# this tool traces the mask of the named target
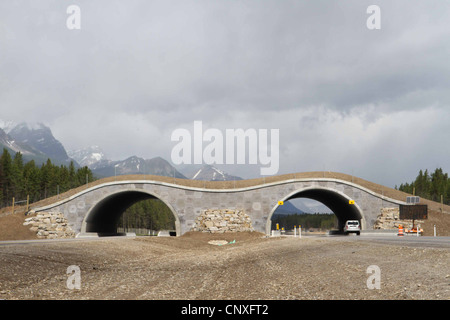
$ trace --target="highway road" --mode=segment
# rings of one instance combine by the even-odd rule
[[[408,235],[401,237],[390,234],[384,234],[384,235],[368,233],[366,234],[362,233],[360,237],[353,234],[347,235],[301,235],[306,238],[323,237],[338,241],[359,241],[384,244],[412,247],[445,248],[450,249],[450,237],[436,237]],[[115,237],[81,238],[59,239],[22,240],[6,241],[0,241],[0,246],[15,245],[40,244],[48,243],[63,242],[86,241],[96,241],[118,239],[124,239],[123,235]],[[285,237],[293,237],[289,235]],[[133,238],[129,236],[128,238]]]
[[[375,243],[395,245],[401,246],[414,247],[442,248],[450,248],[450,237],[437,237],[421,236],[409,235],[401,237],[395,235],[391,235],[363,234],[362,232],[361,236],[353,235],[322,235],[319,237],[326,237],[330,239],[334,239],[337,241],[361,241]]]

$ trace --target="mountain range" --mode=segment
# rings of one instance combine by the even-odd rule
[[[50,128],[41,123],[32,124],[24,123],[20,123],[12,128],[7,134],[15,140],[15,141],[25,146],[27,145],[45,155],[52,160],[52,162],[65,165],[69,165],[72,160],[68,155],[64,147],[53,135]]]
[[[184,179],[188,179],[168,162],[164,159],[160,157],[156,157],[151,159],[145,159],[135,156],[131,156],[124,160],[116,161],[109,160],[103,157],[100,160],[87,165],[97,177],[108,177],[118,175],[145,174],[162,176],[166,176]],[[98,156],[98,152],[94,155],[91,155],[87,158],[90,160],[94,159]],[[78,159],[75,156],[74,159]]]
[[[54,164],[67,166],[73,161],[75,167],[89,167],[97,178],[131,174],[145,174],[174,177],[184,179],[215,181],[224,181],[241,180],[243,178],[231,175],[211,165],[180,167],[183,173],[179,171],[163,158],[157,157],[150,159],[144,159],[133,155],[123,160],[115,161],[108,159],[105,154],[99,146],[91,146],[77,150],[67,151],[61,142],[56,139],[49,127],[41,123],[17,123],[0,120],[0,148],[6,148],[12,155],[20,151],[25,162],[33,160],[39,165],[45,163],[49,158]],[[287,201],[283,206],[279,206],[276,213],[283,214],[303,213],[311,211],[311,208],[295,201]]]
[[[20,124],[12,127],[5,127],[5,130],[0,127],[0,147],[5,148],[12,154],[19,152],[23,154],[23,159],[27,162],[33,160],[37,163],[44,163],[49,157],[55,164],[62,165],[70,165],[70,159],[61,144],[53,136],[47,127],[38,126],[32,127],[25,124]]]
[[[283,205],[278,206],[274,213],[275,214],[299,214],[306,213],[310,210],[304,211],[298,208],[290,201],[285,201]]]
[[[225,181],[242,180],[242,178],[240,177],[234,176],[227,173],[213,166],[209,165],[203,165],[191,178],[192,180],[196,180],[217,181]]]
[[[188,179],[187,175],[180,172],[167,161],[161,157],[157,157],[150,159],[145,159],[134,155],[123,160],[115,161],[108,159],[102,150],[99,146],[89,146],[85,148],[77,150],[66,151],[62,143],[54,137],[50,128],[42,123],[15,123],[11,121],[4,121],[0,120],[0,148],[6,148],[12,155],[17,152],[21,152],[25,161],[34,160],[38,165],[43,163],[50,159],[54,164],[61,165],[69,165],[72,160],[77,168],[86,166],[90,168],[94,175],[100,178],[118,175],[135,174],[143,174],[167,176],[184,179]],[[207,165],[197,170],[195,177],[188,177],[197,180],[241,180],[241,178],[230,175],[212,166]]]

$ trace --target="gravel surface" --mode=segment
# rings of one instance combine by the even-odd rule
[[[448,300],[450,296],[450,249],[408,247],[364,241],[337,241],[327,237],[279,238],[265,238],[261,233],[249,233],[216,235],[197,233],[189,233],[181,237],[143,237],[123,239],[115,238],[90,241],[76,241],[5,245],[0,247],[0,299],[150,299],[223,300],[234,299],[238,300],[259,299],[275,300],[296,299],[389,299],[406,300],[415,299]],[[81,289],[69,289],[67,268],[72,265],[79,266],[81,273]],[[381,273],[380,289],[368,289],[367,281],[371,274],[367,273],[367,267],[377,265]]]

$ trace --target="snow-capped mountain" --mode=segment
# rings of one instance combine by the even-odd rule
[[[2,129],[0,129],[0,145],[3,147],[7,148],[11,153],[21,152],[23,156],[44,155],[37,150],[36,150],[28,146],[16,141],[10,136]]]
[[[15,127],[17,124],[16,122],[12,121],[8,121],[0,119],[0,127],[7,135],[11,130],[11,129]]]
[[[108,160],[103,152],[100,147],[96,146],[91,146],[91,147],[75,150],[68,151],[68,155],[73,159],[78,162],[79,165],[83,167],[86,166],[90,168],[91,166],[94,167],[104,161],[108,161]]]
[[[53,135],[50,128],[41,123],[25,123],[25,122],[17,125],[9,130],[8,134],[14,141],[23,145],[27,145],[44,154],[49,158],[56,163],[61,164],[69,165],[72,160],[69,157],[64,147]]]
[[[242,178],[235,176],[233,176],[213,166],[209,165],[205,165],[200,169],[193,175],[191,179],[194,180],[218,181],[225,181],[242,180]]]
[[[131,174],[137,174],[144,173],[146,172],[145,163],[146,163],[145,159],[136,156],[132,156],[122,161],[117,161],[111,162],[111,168],[112,166],[117,173],[118,174],[122,175]]]
[[[118,161],[113,161],[104,159],[89,166],[94,174],[100,177],[105,177],[119,175],[142,174],[166,176],[184,179],[188,179],[187,178],[161,157],[158,157],[146,160],[135,155],[124,160]]]

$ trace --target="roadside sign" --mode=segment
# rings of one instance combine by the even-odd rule
[[[408,219],[415,220],[420,220],[427,219],[428,217],[428,209],[427,205],[400,205],[399,212],[399,218],[402,220]]]
[[[352,205],[356,204],[355,203],[355,201],[353,200],[349,200],[349,204]]]
[[[284,205],[284,201],[278,201],[278,205]]]

